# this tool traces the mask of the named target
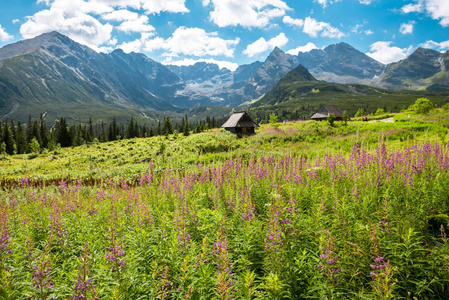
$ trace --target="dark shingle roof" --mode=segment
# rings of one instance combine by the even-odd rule
[[[333,105],[323,105],[309,118],[314,119],[318,119],[327,118],[331,112],[332,113],[338,118],[342,118],[343,117],[343,113],[341,111],[337,106]]]
[[[259,125],[254,122],[246,112],[237,112],[232,114],[228,120],[221,126],[221,128],[240,127],[259,127]]]

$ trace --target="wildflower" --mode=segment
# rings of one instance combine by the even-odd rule
[[[112,265],[112,270],[110,270],[114,273],[120,270],[125,264],[125,258],[124,260],[125,253],[123,249],[122,249],[120,245],[109,247],[107,252],[105,255],[106,261],[106,265]]]
[[[30,186],[29,185],[29,178],[27,177],[22,177],[20,184],[22,188]]]
[[[90,256],[88,248],[88,243],[86,243],[83,249],[83,253],[80,259],[80,264],[79,271],[75,285],[74,289],[74,293],[72,294],[70,299],[88,299],[90,298],[95,300],[100,299],[96,295],[97,293],[96,286],[93,282],[93,280],[90,276],[90,266],[91,266],[90,262],[92,259]],[[89,297],[90,294],[93,297]]]
[[[69,191],[70,191],[67,185],[67,181],[60,181],[59,184],[58,189],[62,196],[63,194]]]
[[[228,245],[226,236],[220,238],[214,243],[212,253],[215,258],[217,265],[217,279],[216,283],[217,287],[216,290],[219,294],[221,299],[227,299],[231,300],[235,290],[233,287],[234,283],[233,278],[234,276],[231,270],[231,266],[230,259],[228,251]]]

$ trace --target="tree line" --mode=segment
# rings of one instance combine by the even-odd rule
[[[220,126],[222,120],[217,120],[213,117],[207,116],[205,120],[189,123],[188,116],[183,117],[180,122],[173,124],[169,117],[164,117],[163,122],[159,121],[156,127],[149,126],[146,124],[140,125],[132,116],[128,124],[117,123],[115,117],[108,125],[103,121],[93,124],[91,117],[88,123],[80,123],[68,125],[67,120],[63,117],[55,121],[54,125],[49,129],[46,124],[42,113],[38,119],[32,119],[30,115],[27,123],[23,124],[19,121],[15,122],[6,120],[0,122],[0,154],[13,154],[36,153],[44,149],[52,151],[59,147],[79,146],[88,143],[104,142],[118,140],[140,137],[148,137],[175,134],[182,134],[185,136]]]

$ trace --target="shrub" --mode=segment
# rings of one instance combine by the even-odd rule
[[[327,120],[332,128],[334,125],[334,121],[335,123],[336,118],[335,114],[331,113],[330,113],[327,119]]]
[[[429,112],[429,111],[433,109],[433,104],[429,99],[425,98],[418,98],[415,103],[409,108],[412,110],[413,110],[418,114],[425,114]]]
[[[364,115],[365,115],[364,109],[363,108],[359,108],[354,116],[356,117],[360,117]]]
[[[381,108],[378,108],[375,113],[376,117],[377,116],[385,114],[385,110]]]

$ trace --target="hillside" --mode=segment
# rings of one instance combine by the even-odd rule
[[[314,49],[308,52],[301,52],[293,58],[297,64],[301,64],[311,72],[317,78],[328,82],[341,83],[360,83],[369,84],[373,78],[382,74],[385,67],[383,64],[375,60],[363,53],[357,50],[348,44],[343,42],[334,45],[330,45],[323,49]]]
[[[407,107],[420,97],[426,97],[440,106],[449,101],[449,92],[428,92],[406,91],[393,91],[365,85],[353,84],[341,84],[319,81],[313,77],[307,69],[300,65],[283,77],[272,90],[259,100],[250,105],[250,110],[258,119],[267,121],[270,113],[274,112],[284,120],[308,119],[319,107],[320,105],[329,104],[337,105],[342,111],[347,110],[349,116],[353,116],[360,107],[367,113],[374,113],[379,107],[387,111],[397,112],[403,108]]]
[[[398,62],[387,65],[382,75],[375,79],[373,83],[383,87],[395,90],[399,90],[403,89],[414,90],[447,91],[447,87],[449,83],[449,77],[446,60],[448,56],[448,52],[444,53],[428,49],[418,48],[410,55],[405,59]]]
[[[132,115],[141,123],[156,124],[167,115],[179,120],[186,114],[198,120],[199,116],[189,112],[208,110],[210,116],[217,116],[232,109],[243,109],[249,106],[264,107],[261,119],[265,119],[269,105],[285,118],[307,118],[320,103],[336,102],[353,113],[358,107],[370,111],[380,107],[390,110],[397,111],[415,100],[420,95],[432,98],[436,103],[445,102],[445,94],[438,91],[449,91],[448,54],[420,48],[404,60],[385,67],[344,42],[293,56],[276,47],[264,61],[243,65],[232,71],[212,63],[200,62],[190,66],[165,66],[142,54],[125,52],[116,50],[108,54],[100,54],[56,32],[51,32],[31,39],[8,45],[0,49],[0,118],[7,118],[26,122],[30,113],[36,119],[42,112],[49,126],[63,115],[69,122],[86,122],[91,116],[94,122],[102,120],[108,122],[115,116],[125,123]],[[301,62],[317,80],[327,80],[312,84],[294,82],[302,80],[281,79]],[[387,91],[383,88],[397,90],[404,89],[429,91],[425,93]],[[343,86],[332,82],[351,82],[351,85]],[[353,83],[361,82],[376,88],[357,85]],[[297,101],[289,106],[288,101]]]
[[[68,294],[106,299],[119,295],[126,299],[153,298],[180,299],[213,299],[217,293],[237,299],[270,299],[327,298],[352,292],[362,298],[398,298],[417,297],[447,299],[449,294],[446,288],[449,278],[445,267],[449,260],[448,219],[449,150],[446,146],[449,119],[448,110],[432,110],[429,115],[399,114],[395,123],[337,122],[333,128],[326,122],[294,122],[261,126],[253,136],[240,138],[222,130],[193,135],[133,139],[61,149],[32,156],[0,156],[0,223],[2,275],[9,280],[1,282],[0,298],[18,299],[22,297],[66,298]],[[40,290],[28,283],[30,279],[42,278]]]

